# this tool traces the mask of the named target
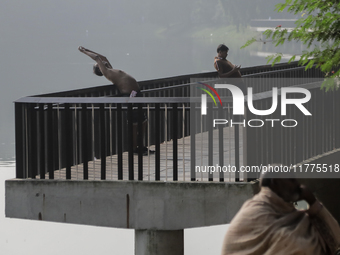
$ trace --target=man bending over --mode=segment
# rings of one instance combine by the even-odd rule
[[[110,63],[107,58],[97,53],[80,46],[79,51],[85,54],[97,62],[95,63],[93,69],[94,73],[99,76],[103,76],[115,85],[120,93],[121,96],[130,96],[131,92],[135,91],[140,94],[140,89],[138,83],[133,77],[121,70],[113,69]]]
[[[93,67],[93,72],[99,76],[103,76],[115,85],[120,93],[119,96],[124,97],[137,97],[141,96],[140,88],[137,82],[133,77],[121,70],[113,69],[112,66],[106,57],[93,51],[92,51],[81,46],[77,49],[91,58],[96,62]],[[137,111],[133,111],[133,148],[135,153],[139,152],[138,151],[137,147],[138,119]],[[143,115],[143,129],[142,133],[144,134],[146,129],[146,117],[144,112]],[[145,146],[142,150],[144,155],[147,155],[148,150]],[[149,150],[150,153],[153,153],[154,151]]]

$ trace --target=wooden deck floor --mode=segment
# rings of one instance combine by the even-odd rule
[[[190,167],[191,163],[190,156],[190,136],[178,140],[178,181],[191,181]],[[167,141],[160,144],[160,181],[173,181],[173,141]],[[196,134],[196,166],[200,166],[200,170],[205,169],[203,166],[208,166],[208,132]],[[224,166],[235,165],[234,130],[234,128],[227,127],[223,129],[224,135]],[[151,181],[155,180],[155,154],[147,156],[143,156],[143,180],[147,180]],[[117,155],[113,155],[106,158],[106,180],[118,180]],[[89,180],[100,180],[101,166],[101,159],[96,159],[88,163]],[[219,144],[218,137],[218,130],[215,130],[213,136],[213,166],[219,163],[219,153],[218,148]],[[71,180],[83,180],[83,164],[79,164],[71,168]],[[123,180],[128,180],[128,152],[123,152]],[[66,168],[54,171],[55,179],[66,179]],[[196,173],[196,181],[208,181],[208,173],[201,171]],[[138,180],[138,155],[134,154],[134,179]],[[243,154],[242,133],[240,128],[240,165],[242,165]],[[235,175],[224,173],[225,181],[234,181]],[[213,173],[214,182],[219,180],[219,173]],[[155,146],[151,146],[150,149],[155,150]],[[48,178],[48,173],[45,177]]]

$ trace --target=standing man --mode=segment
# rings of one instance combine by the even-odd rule
[[[242,90],[245,95],[246,93],[246,89],[241,77],[242,77],[240,71],[241,66],[234,65],[229,61],[226,58],[228,55],[229,48],[225,45],[224,44],[220,44],[217,48],[217,55],[214,60],[214,66],[217,71],[220,78],[234,78],[236,79],[231,79],[231,83],[237,86]]]
[[[91,58],[96,62],[93,67],[93,73],[99,76],[103,76],[117,87],[121,97],[140,97],[141,95],[140,89],[138,83],[133,77],[121,70],[113,69],[112,66],[106,57],[93,51],[92,51],[81,46],[79,46],[78,50]],[[135,153],[138,153],[137,143],[138,127],[138,116],[136,111],[133,111],[133,149]],[[143,112],[143,129],[142,133],[144,134],[146,129],[146,116]],[[154,151],[149,150],[145,147],[142,147],[143,155],[147,155],[149,151],[149,153],[154,153]]]

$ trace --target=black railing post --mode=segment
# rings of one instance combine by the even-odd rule
[[[49,174],[49,179],[54,179],[54,141],[54,134],[56,131],[53,124],[53,106],[52,104],[48,104],[47,113],[47,124],[46,135],[47,139],[46,143],[47,147],[46,149],[47,159],[47,166]]]
[[[132,105],[130,102],[128,105],[128,115],[127,113],[128,119],[128,133],[127,131],[128,137],[128,154],[129,172],[129,180],[134,180],[134,160],[133,143],[134,141],[132,140],[136,139],[135,135],[133,132],[133,118]]]
[[[104,104],[100,104],[100,131],[101,157],[101,180],[105,180],[106,178],[106,143],[107,139],[106,136],[105,123],[106,125],[105,117],[105,113]]]
[[[24,147],[26,143],[24,140],[25,135],[24,135],[27,128],[24,121],[24,105],[20,103],[15,103],[15,141],[16,147],[15,145],[16,161],[16,178],[25,178],[27,177],[25,173],[25,156],[26,152],[25,147]]]
[[[143,140],[145,133],[144,126],[145,128],[145,123],[142,122],[145,121],[143,117],[144,117],[143,109],[142,108],[142,104],[138,104],[138,131],[139,129],[138,136],[138,149],[139,147],[138,156],[138,180],[143,180],[143,148],[144,148],[143,144]]]
[[[122,104],[117,104],[117,119],[116,123],[117,129],[117,147],[118,161],[117,163],[118,167],[118,180],[123,180],[123,158],[122,139],[123,135],[122,128]]]
[[[45,127],[44,114],[44,104],[40,104],[39,107],[39,126],[38,141],[39,167],[40,179],[45,179],[45,175],[46,171],[45,166],[45,130],[44,125]]]
[[[177,103],[174,103],[173,106],[172,122],[173,124],[173,179],[174,181],[178,181],[178,139],[178,107]]]
[[[81,149],[83,165],[83,178],[84,180],[88,180],[88,170],[89,153],[88,130],[88,125],[89,125],[88,121],[88,117],[87,104],[82,104],[81,117],[81,146],[82,144]]]
[[[155,104],[155,145],[156,149],[155,156],[155,180],[160,180],[160,104]],[[175,142],[175,137],[174,140]]]
[[[190,106],[190,133],[190,149],[191,173],[191,181],[196,181],[196,167],[195,169],[196,161],[196,131],[197,133],[196,126],[196,103],[191,103]]]

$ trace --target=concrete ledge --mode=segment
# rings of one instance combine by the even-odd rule
[[[245,201],[253,196],[258,190],[258,182],[244,183],[173,182],[120,181],[89,181],[13,179],[6,181],[6,217],[90,225],[122,228],[164,230],[178,230],[186,228],[208,226],[229,223]]]

